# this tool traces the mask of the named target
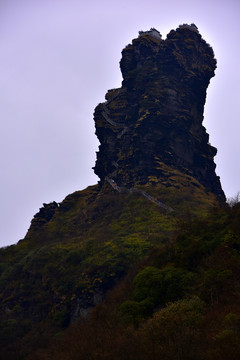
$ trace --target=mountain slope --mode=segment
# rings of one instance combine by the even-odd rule
[[[238,293],[237,276],[239,265],[238,251],[239,233],[238,217],[240,208],[236,205],[232,210],[226,203],[219,179],[215,173],[214,156],[217,150],[208,143],[208,136],[202,124],[206,90],[217,64],[212,49],[201,37],[195,25],[185,25],[170,33],[165,41],[154,28],[147,32],[140,32],[139,37],[124,49],[120,65],[123,73],[122,88],[108,91],[105,103],[96,106],[94,117],[100,145],[94,172],[100,177],[100,183],[69,195],[59,205],[55,202],[44,205],[34,217],[26,237],[15,245],[0,250],[0,310],[1,316],[0,335],[2,359],[61,359],[87,358],[96,359],[118,359],[122,358],[157,359],[160,353],[168,359],[185,359],[193,353],[181,342],[182,352],[167,353],[163,343],[170,341],[175,321],[170,315],[177,311],[190,322],[190,337],[183,340],[189,343],[193,335],[200,349],[202,338],[195,337],[193,327],[199,327],[203,323],[217,333],[222,327],[211,327],[209,317],[214,316],[206,308],[218,309],[218,302],[230,307],[231,301],[236,303],[236,317],[239,310],[237,305]],[[152,330],[158,334],[158,320],[162,324],[169,320],[170,326],[159,345],[155,337],[147,338]],[[230,301],[221,289],[222,284],[229,289]],[[221,251],[225,260],[228,253],[232,261],[221,261]],[[210,352],[204,348],[203,356],[209,356]],[[125,349],[125,357],[121,357],[121,348]],[[203,335],[204,342],[208,335],[206,330]],[[108,339],[108,331],[112,338],[111,345]],[[141,342],[146,343],[145,350],[141,346]],[[226,309],[222,313],[222,319],[226,314]],[[56,341],[56,347],[49,346]],[[234,335],[229,341],[235,341]],[[107,332],[101,331],[104,326]]]

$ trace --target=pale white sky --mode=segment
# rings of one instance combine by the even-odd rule
[[[240,152],[239,129],[240,76],[239,67],[240,48],[239,35],[240,0],[207,0],[197,1],[191,0],[173,1],[149,0],[144,1],[130,0],[89,0],[88,2],[80,0],[1,0],[0,5],[0,128],[2,138],[0,144],[1,175],[0,180],[0,247],[14,243],[25,236],[33,216],[44,202],[61,201],[70,193],[96,183],[98,179],[91,169],[94,165],[98,142],[94,132],[93,112],[98,103],[104,101],[104,96],[108,89],[120,86],[122,81],[119,65],[122,49],[136,37],[139,30],[147,30],[151,27],[157,28],[164,37],[172,29],[183,23],[195,23],[203,37],[213,47],[218,63],[218,68],[208,90],[204,124],[210,136],[210,142],[219,149],[215,159],[218,174],[227,197],[234,196],[240,189],[240,171],[238,156]]]

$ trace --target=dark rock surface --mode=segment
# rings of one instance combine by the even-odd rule
[[[51,220],[55,213],[59,205],[54,201],[48,204],[44,203],[43,202],[43,207],[40,208],[38,213],[35,214],[31,222],[31,225],[28,231],[28,234],[32,232],[34,232],[40,230],[44,224],[48,223]]]
[[[209,191],[217,195],[222,200],[226,200],[221,186],[219,178],[215,173],[215,164],[213,159],[218,150],[209,144],[209,137],[203,124],[203,114],[207,88],[216,68],[216,62],[212,48],[202,38],[195,25],[182,25],[176,31],[172,30],[167,36],[166,40],[161,40],[161,35],[157,36],[156,31],[141,32],[138,38],[133,40],[122,52],[122,57],[120,64],[123,77],[122,88],[109,90],[106,96],[106,102],[100,104],[96,107],[94,116],[97,136],[100,142],[95,168],[95,172],[103,182],[107,177],[114,180],[117,185],[129,187],[151,181],[156,182],[167,182],[171,174],[164,171],[165,165],[194,177]]]

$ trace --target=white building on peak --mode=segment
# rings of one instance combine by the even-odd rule
[[[193,23],[192,22],[189,26],[189,24],[185,24],[179,25],[179,28],[187,28],[193,31],[198,32],[199,32],[197,26]]]
[[[159,31],[154,28],[152,28],[148,31],[139,31],[139,38],[140,36],[149,35],[158,39],[158,40],[163,38],[162,37],[162,36]]]

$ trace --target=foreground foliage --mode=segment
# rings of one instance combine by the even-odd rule
[[[226,360],[239,358],[240,306],[240,288],[239,284],[240,264],[240,204],[211,206],[208,212],[200,208],[193,216],[189,211],[169,215],[140,196],[107,192],[98,200],[90,202],[95,190],[90,188],[83,194],[78,192],[66,199],[58,209],[54,217],[42,227],[31,230],[32,234],[17,245],[1,250],[1,359],[105,359],[151,359],[191,359]],[[87,319],[73,315],[81,298],[81,307],[91,312]],[[87,221],[92,221],[91,226],[86,226]],[[35,230],[39,236],[32,237]],[[88,213],[83,216],[84,208]],[[95,302],[97,295],[100,300]]]
[[[136,275],[130,273],[118,287],[110,293],[106,303],[95,310],[88,322],[78,324],[68,330],[58,342],[47,352],[41,353],[44,359],[130,359],[150,360],[165,359],[195,359],[224,360],[239,359],[240,351],[239,339],[240,331],[240,287],[239,283],[240,259],[240,225],[239,221],[240,211],[240,204],[236,204],[233,208],[227,207],[214,209],[208,218],[194,220],[186,223],[172,242],[156,247],[142,265]]]

